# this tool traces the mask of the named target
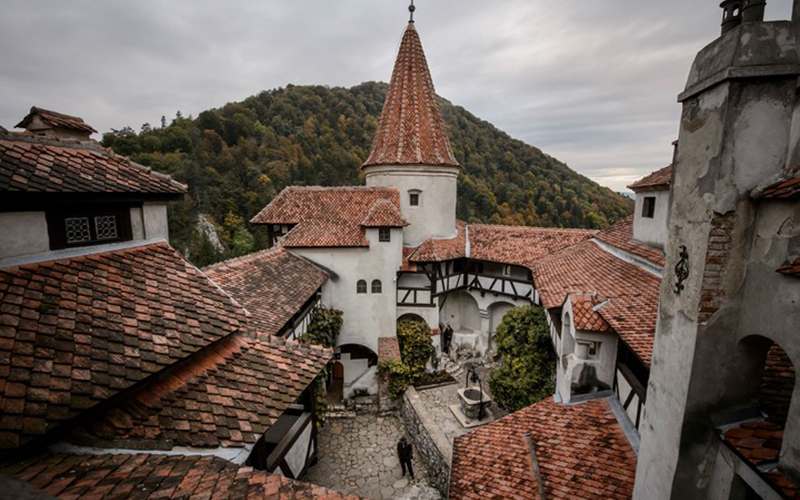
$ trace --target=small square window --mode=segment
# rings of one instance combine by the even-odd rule
[[[390,228],[386,227],[382,227],[380,228],[379,229],[379,241],[382,242],[390,242],[391,240],[391,233]]]
[[[106,215],[104,216],[95,216],[95,227],[97,238],[97,240],[105,240],[116,239],[118,236],[116,215]]]
[[[65,219],[66,237],[67,244],[72,244],[86,242],[91,240],[91,236],[89,222],[89,217],[69,217]]]
[[[642,217],[647,218],[654,218],[655,206],[655,197],[645,197],[643,201]]]
[[[410,205],[413,206],[419,206],[420,197],[420,193],[410,193]]]

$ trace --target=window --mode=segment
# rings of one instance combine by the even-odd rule
[[[386,227],[382,227],[380,228],[379,229],[379,241],[382,242],[390,242],[391,240],[391,233],[390,228]]]
[[[366,294],[367,292],[367,284],[365,280],[359,280],[357,283],[357,293],[360,294]]]
[[[46,212],[50,245],[51,250],[133,240],[130,216],[130,207],[93,205],[82,207],[58,207]]]
[[[511,275],[511,266],[509,265],[504,265],[503,268],[503,276],[510,277]]]
[[[382,284],[380,280],[373,280],[371,286],[371,290],[373,294],[381,294],[382,292]]]
[[[413,191],[409,193],[409,202],[410,206],[419,206],[420,204],[420,192],[418,191]]]
[[[642,217],[647,218],[653,218],[655,209],[655,197],[645,197],[643,201]]]

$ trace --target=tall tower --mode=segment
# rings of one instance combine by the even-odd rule
[[[412,4],[410,8],[412,16],[403,37],[370,155],[362,166],[368,187],[395,187],[400,190],[402,214],[410,225],[404,230],[404,245],[417,246],[430,237],[449,238],[456,234],[455,222],[457,179],[461,168],[453,155],[420,39],[414,25]]]

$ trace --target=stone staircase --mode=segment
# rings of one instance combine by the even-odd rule
[[[357,396],[338,404],[329,404],[326,410],[326,419],[339,419],[354,418],[358,415],[369,414],[377,414],[379,409],[378,395],[369,395],[367,396]]]

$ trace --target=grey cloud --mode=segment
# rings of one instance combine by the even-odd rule
[[[0,124],[11,127],[35,104],[81,115],[100,130],[158,122],[161,115],[192,114],[289,83],[351,86],[367,80],[388,80],[407,14],[405,1],[339,0],[247,1],[178,0],[172,1],[6,0],[0,27]],[[675,0],[668,2],[633,0],[436,0],[418,0],[417,21],[439,94],[517,137],[546,151],[585,175],[616,189],[669,162],[680,109],[674,98],[682,88],[694,53],[717,36],[720,13],[717,0]],[[789,17],[790,0],[771,0],[768,13],[773,19]]]

